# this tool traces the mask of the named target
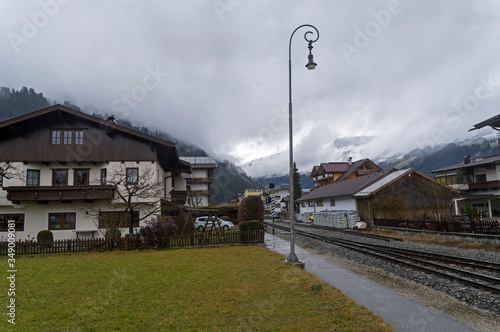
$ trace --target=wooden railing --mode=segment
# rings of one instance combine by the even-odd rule
[[[125,250],[148,249],[171,248],[199,247],[232,244],[264,243],[264,230],[254,230],[240,231],[236,231],[224,232],[220,231],[214,232],[198,232],[193,235],[187,236],[177,236],[168,238],[161,246],[156,245],[154,246],[150,245],[138,237],[123,237],[119,239],[109,240],[102,238],[75,239],[67,240],[57,240],[47,243],[38,243],[35,241],[16,241],[14,247],[11,243],[10,246],[15,248],[15,255],[27,255],[50,254],[101,251]],[[8,242],[0,242],[0,256],[7,256],[9,247]]]

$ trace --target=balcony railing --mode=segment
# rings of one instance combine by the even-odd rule
[[[186,191],[181,191],[179,190],[175,191],[175,190],[170,192],[171,196],[171,201],[174,202],[183,204],[185,203],[188,192]]]
[[[91,186],[27,186],[3,187],[7,192],[7,199],[11,201],[15,204],[24,201],[48,202],[53,201],[91,200],[114,199],[114,193],[113,186],[109,185],[93,185]]]
[[[205,183],[209,184],[213,182],[213,178],[207,177],[203,177],[205,178],[191,178],[187,180],[188,184],[201,184]]]
[[[500,189],[500,181],[496,180],[498,181],[490,181],[473,183],[469,183],[469,190],[475,190],[494,189]]]

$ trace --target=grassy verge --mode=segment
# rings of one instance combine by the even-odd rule
[[[339,291],[328,286],[307,272],[284,264],[281,255],[257,246],[227,246],[215,248],[168,250],[128,251],[17,258],[16,301],[16,331],[107,331],[112,330],[187,331],[391,331],[389,326],[365,308],[358,306]],[[3,278],[0,298],[2,304],[7,304],[7,279]],[[12,327],[3,314],[0,330]],[[7,259],[1,259],[0,263],[7,269]]]

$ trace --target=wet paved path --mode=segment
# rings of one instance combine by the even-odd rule
[[[344,294],[358,303],[366,307],[379,316],[399,332],[444,332],[448,331],[455,332],[475,331],[444,314],[405,297],[389,289],[356,274],[338,267],[310,253],[296,244],[295,251],[298,259],[305,262],[305,270],[331,286],[341,290]],[[286,256],[290,253],[290,242],[273,235],[265,233],[265,247]]]

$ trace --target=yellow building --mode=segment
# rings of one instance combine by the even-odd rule
[[[263,194],[264,193],[264,189],[260,188],[252,188],[250,189],[245,189],[245,197],[252,196],[259,196]]]

